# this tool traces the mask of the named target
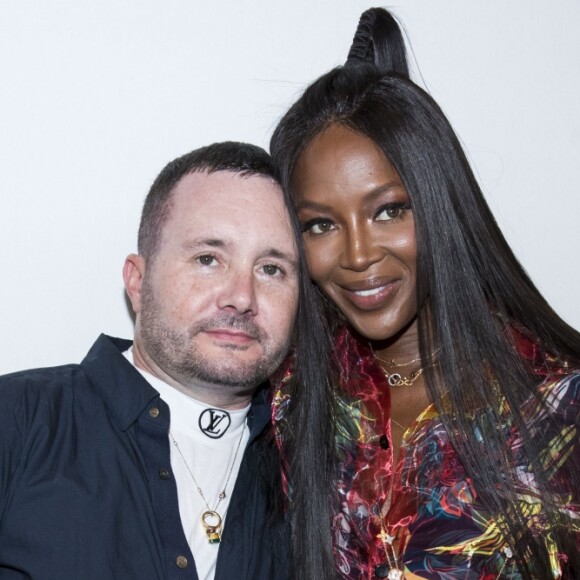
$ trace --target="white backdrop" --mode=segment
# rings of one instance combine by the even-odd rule
[[[80,360],[100,331],[131,338],[132,324],[124,298],[121,269],[125,255],[134,250],[141,203],[154,177],[169,160],[197,147],[217,140],[246,140],[266,147],[276,120],[310,80],[344,60],[359,17],[369,0],[205,0],[98,0],[0,0],[0,372]],[[570,323],[580,328],[577,294],[580,283],[577,255],[579,207],[577,179],[580,135],[578,96],[580,89],[580,2],[533,0],[395,0],[389,5],[404,23],[416,57],[415,76],[437,99],[461,137],[494,212],[520,260],[556,310]]]

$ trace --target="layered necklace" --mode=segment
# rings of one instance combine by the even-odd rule
[[[217,502],[213,510],[210,506],[202,489],[196,479],[190,466],[170,430],[169,435],[171,440],[183,462],[197,490],[207,509],[201,514],[201,523],[210,544],[220,543],[222,530],[223,516],[217,511],[220,504],[227,496],[227,489],[233,472],[244,435],[246,425],[244,422],[234,455],[230,465],[226,472],[227,473],[224,485],[218,496]]]
[[[385,578],[389,580],[405,580],[405,566],[399,555],[404,549],[405,537],[400,538],[396,529],[385,521],[391,499],[393,481],[392,478],[387,500],[383,506],[379,515],[380,531],[376,537],[382,544],[385,556],[385,560],[374,568],[375,578]],[[421,366],[412,372],[406,375],[397,370],[422,362],[420,357],[406,362],[400,363],[393,359],[386,360],[375,354],[375,358],[379,361],[390,387],[408,387],[414,384],[424,372],[425,367]],[[513,550],[507,545],[500,549],[504,559],[501,568],[493,580],[500,580],[506,572],[511,579],[517,570]],[[429,363],[434,366],[437,362],[437,350],[431,355]],[[405,427],[390,416],[390,421],[405,431]],[[469,553],[470,562],[474,551],[472,548]]]
[[[394,546],[396,536],[392,535],[388,532],[384,517],[386,514],[381,513],[380,520],[381,529],[377,537],[382,543],[386,559],[386,561],[376,566],[374,570],[375,577],[390,580],[405,580],[404,566],[400,561]],[[375,354],[375,358],[380,362],[390,387],[410,387],[415,383],[424,372],[424,367],[421,365],[409,374],[404,374],[400,369],[422,362],[420,357],[403,363],[399,363],[394,359],[385,360]],[[391,417],[391,421],[405,432],[405,427]]]
[[[405,367],[420,362],[420,358],[415,359],[404,363],[397,363],[394,359],[386,360],[375,355],[375,357],[379,362],[383,363],[388,384],[392,387],[407,387],[412,385],[424,372],[424,368],[423,365],[408,375],[404,375],[400,372],[393,371],[390,369],[396,369]]]

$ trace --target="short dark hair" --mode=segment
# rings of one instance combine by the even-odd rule
[[[138,252],[147,260],[151,259],[157,251],[162,229],[170,213],[172,194],[176,185],[186,175],[198,172],[232,171],[243,176],[260,175],[279,182],[278,174],[268,153],[260,147],[246,143],[228,141],[212,144],[192,151],[168,163],[154,181],[144,202],[138,234]]]

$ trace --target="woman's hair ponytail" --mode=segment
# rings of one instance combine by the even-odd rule
[[[405,77],[409,76],[406,51],[403,36],[399,24],[389,12],[379,8],[372,8],[365,11],[361,16],[347,59],[345,66],[355,65],[363,62],[372,64],[385,73],[398,73]]]

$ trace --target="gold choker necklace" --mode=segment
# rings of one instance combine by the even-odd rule
[[[403,363],[399,363],[394,360],[396,359],[391,359],[388,361],[382,358],[375,354],[375,358],[386,365],[387,368],[405,367],[418,362],[422,362],[420,357]]]

